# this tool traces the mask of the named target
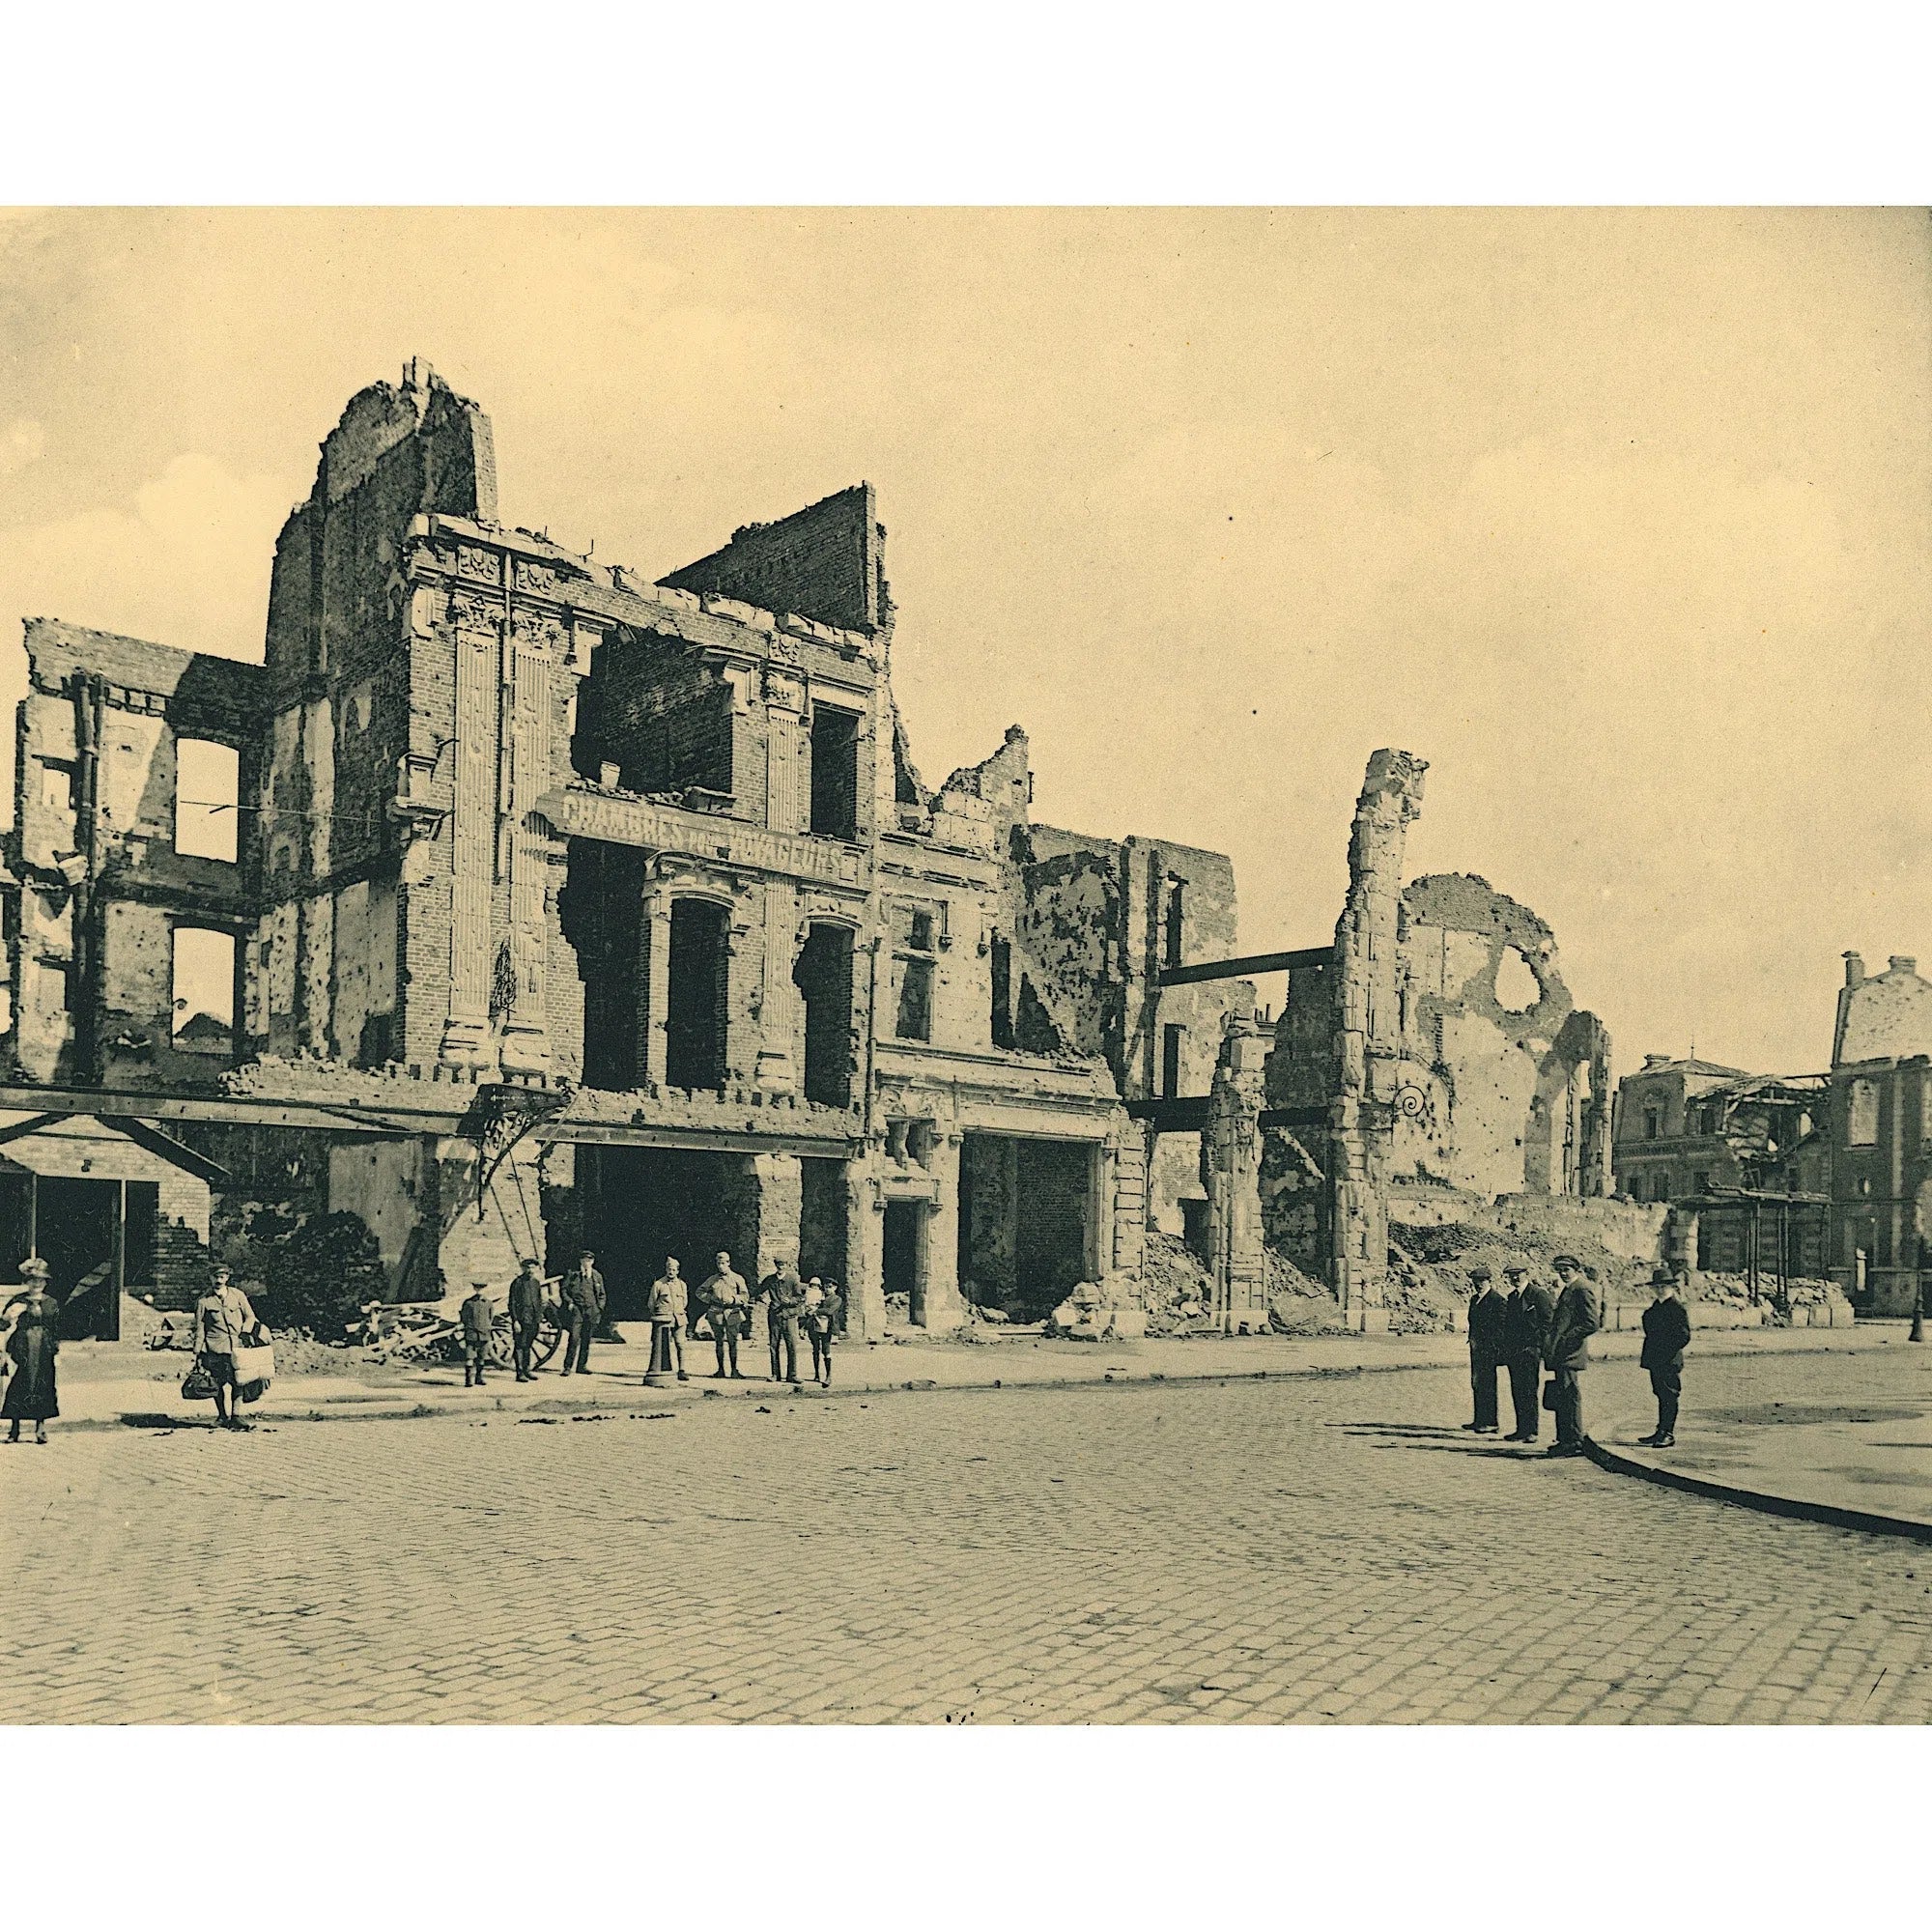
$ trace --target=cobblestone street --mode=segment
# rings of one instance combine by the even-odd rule
[[[200,1429],[60,1434],[47,1449],[1,1449],[0,1610],[14,1638],[0,1666],[0,1719],[12,1721],[1011,1720],[1923,1721],[1932,1715],[1932,1552],[1899,1540],[1772,1519],[1569,1463],[1530,1460],[1461,1433],[1467,1384],[1450,1371],[1220,1384],[772,1399],[768,1409],[724,1401],[576,1421],[281,1422],[238,1438]],[[1927,1373],[1913,1356],[1693,1363],[1693,1401],[1827,1400],[1849,1384],[1875,1396]],[[1591,1374],[1592,1413],[1639,1409],[1641,1375],[1620,1362]]]

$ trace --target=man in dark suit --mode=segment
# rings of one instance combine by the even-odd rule
[[[1540,1432],[1540,1388],[1542,1353],[1555,1301],[1548,1290],[1532,1282],[1527,1264],[1514,1262],[1502,1270],[1509,1287],[1504,1326],[1504,1360],[1508,1371],[1516,1428],[1506,1440],[1522,1444],[1537,1441]]]
[[[512,1324],[515,1378],[519,1382],[534,1379],[533,1350],[543,1320],[544,1282],[535,1259],[524,1259],[519,1272],[510,1285],[508,1310]]]
[[[756,1297],[766,1301],[771,1379],[777,1383],[781,1378],[795,1387],[801,1384],[797,1369],[799,1319],[806,1304],[806,1290],[789,1259],[779,1259],[772,1273],[760,1283]]]
[[[588,1350],[593,1336],[603,1320],[607,1304],[604,1281],[594,1264],[594,1256],[586,1250],[562,1282],[562,1304],[567,1323],[568,1345],[563,1375],[587,1372]]]
[[[1680,1404],[1684,1352],[1692,1335],[1687,1308],[1677,1294],[1677,1278],[1672,1270],[1659,1267],[1652,1276],[1653,1301],[1642,1314],[1643,1341],[1640,1363],[1648,1372],[1658,1406],[1658,1423],[1653,1435],[1640,1439],[1647,1447],[1674,1447],[1674,1427]]]
[[[1558,1440],[1546,1453],[1551,1457],[1582,1455],[1585,1441],[1581,1418],[1580,1376],[1589,1366],[1589,1338],[1601,1325],[1600,1304],[1578,1259],[1566,1253],[1555,1257],[1552,1264],[1560,1285],[1545,1347],[1545,1360],[1554,1380],[1553,1404]]]
[[[1463,1426],[1479,1434],[1495,1434],[1498,1430],[1498,1375],[1505,1357],[1504,1333],[1507,1306],[1503,1296],[1494,1290],[1492,1272],[1487,1264],[1478,1264],[1468,1270],[1473,1293],[1467,1308],[1467,1326],[1474,1420]]]

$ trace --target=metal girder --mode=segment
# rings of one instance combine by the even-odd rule
[[[1226,980],[1292,970],[1333,962],[1334,952],[1329,946],[1164,968],[1157,975],[1157,983],[1162,987]]]

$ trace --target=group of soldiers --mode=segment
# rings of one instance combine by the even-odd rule
[[[1502,1270],[1507,1290],[1497,1289],[1492,1269],[1481,1263],[1471,1267],[1467,1325],[1474,1415],[1463,1427],[1478,1434],[1499,1434],[1498,1376],[1507,1371],[1516,1427],[1503,1440],[1526,1444],[1538,1441],[1543,1406],[1553,1412],[1557,1439],[1546,1453],[1558,1458],[1585,1453],[1580,1378],[1589,1365],[1589,1338],[1601,1328],[1604,1314],[1595,1271],[1571,1254],[1554,1256],[1555,1292],[1534,1280],[1528,1264],[1512,1261]],[[1660,1410],[1657,1426],[1646,1445],[1673,1447],[1684,1355],[1691,1331],[1675,1272],[1660,1267],[1652,1277],[1653,1302],[1645,1311],[1642,1364],[1649,1372]]]
[[[838,1283],[816,1275],[802,1280],[792,1261],[781,1257],[753,1292],[726,1250],[717,1252],[713,1272],[692,1292],[678,1258],[667,1257],[662,1274],[649,1288],[645,1311],[652,1327],[652,1365],[688,1381],[682,1342],[704,1322],[715,1346],[717,1378],[746,1378],[739,1367],[739,1339],[750,1330],[755,1304],[766,1305],[771,1379],[801,1387],[798,1359],[801,1333],[809,1343],[813,1381],[830,1387],[834,1340],[844,1320],[844,1300]],[[548,1286],[535,1259],[525,1259],[508,1292],[515,1377],[520,1382],[534,1379],[533,1351],[548,1311],[568,1336],[563,1375],[587,1372],[591,1342],[606,1321],[609,1298],[593,1254],[586,1251],[562,1278],[554,1309],[548,1302]],[[497,1310],[488,1282],[478,1281],[458,1314],[465,1350],[466,1386],[482,1386]]]

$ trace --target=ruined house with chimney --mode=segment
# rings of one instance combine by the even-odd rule
[[[958,1325],[977,1307],[1037,1319],[1083,1282],[1131,1303],[1150,1227],[1185,1239],[1209,1262],[1222,1326],[1265,1326],[1264,1242],[1308,1261],[1360,1325],[1373,1325],[1392,1187],[1602,1194],[1608,1042],[1563,990],[1547,926],[1473,877],[1401,882],[1402,829],[1420,805],[1420,761],[1378,753],[1356,812],[1350,896],[1332,946],[1242,958],[1227,857],[1153,838],[1087,837],[1035,822],[1025,733],[933,788],[920,777],[889,680],[895,622],[872,489],[855,485],[651,582],[499,521],[491,422],[423,364],[351,400],[277,542],[259,665],[31,617],[4,889],[11,1024],[0,1043],[0,1267],[46,1257],[76,1332],[116,1333],[123,1288],[184,1306],[233,1236],[327,1212],[353,1212],[372,1232],[392,1296],[410,1300],[596,1252],[618,1318],[634,1317],[668,1253],[698,1279],[722,1248],[750,1275],[782,1256],[845,1284],[852,1332]],[[1293,968],[1280,1019],[1257,1012],[1255,975]],[[1530,977],[1518,1005],[1500,976],[1514,957]]]

